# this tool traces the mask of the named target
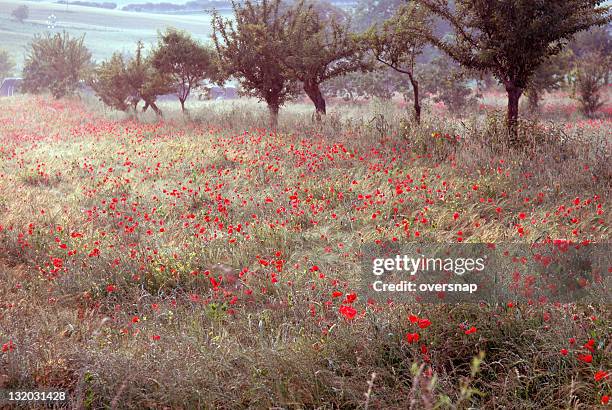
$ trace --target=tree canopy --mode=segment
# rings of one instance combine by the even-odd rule
[[[298,94],[299,87],[294,75],[283,62],[283,56],[287,51],[287,30],[290,13],[281,8],[282,0],[263,0],[259,2],[246,0],[242,2],[232,1],[234,20],[224,19],[216,12],[213,16],[213,39],[225,77],[233,76],[238,79],[242,88],[247,95],[256,97],[266,102],[270,113],[270,127],[277,128],[279,108]]]
[[[419,32],[441,50],[463,65],[468,68],[492,73],[504,86],[508,95],[508,109],[507,116],[511,139],[515,142],[517,134],[516,129],[519,99],[538,67],[550,57],[559,53],[567,42],[577,33],[593,26],[604,25],[610,21],[609,9],[603,0],[456,0],[453,7],[445,0],[414,0],[434,14],[449,23],[453,31],[453,36],[440,37],[423,31]]]
[[[215,59],[214,51],[210,48],[201,44],[192,38],[188,33],[171,28],[163,32],[158,33],[158,43],[151,56],[151,65],[162,74],[170,78],[175,92],[180,102],[182,111],[185,112],[185,102],[193,89],[197,87],[206,79],[215,79],[218,71]]]
[[[28,47],[23,72],[23,80],[22,89],[26,92],[39,92],[48,89],[55,98],[60,98],[66,95],[74,93],[78,87],[80,81],[86,80],[92,67],[91,54],[84,44],[84,36],[73,38],[66,32],[53,34],[37,35]]]

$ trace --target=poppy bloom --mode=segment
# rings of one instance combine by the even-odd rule
[[[582,361],[586,363],[591,363],[592,361],[592,355],[588,354],[579,354],[578,356],[578,360]]]
[[[420,337],[418,333],[407,333],[406,336],[407,342],[412,344],[418,342],[418,341]]]
[[[418,327],[422,329],[424,329],[430,326],[431,325],[431,321],[427,319],[419,319],[418,322]]]
[[[342,305],[339,310],[342,315],[349,320],[354,318],[357,312],[352,306]]]
[[[467,335],[475,333],[477,330],[477,328],[473,326],[472,327],[464,332]]]
[[[601,371],[597,371],[594,376],[595,381],[600,381],[608,378],[609,374],[605,371],[599,370]]]

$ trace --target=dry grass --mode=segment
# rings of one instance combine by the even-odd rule
[[[334,290],[347,295],[358,287],[358,250],[362,243],[389,239],[454,242],[460,229],[465,242],[528,242],[543,238],[609,241],[610,145],[609,121],[580,125],[524,123],[523,133],[532,143],[523,151],[510,150],[500,142],[503,131],[496,116],[441,120],[432,113],[421,127],[398,121],[401,111],[385,103],[335,109],[323,126],[311,124],[307,106],[294,105],[282,114],[282,134],[265,131],[261,109],[253,105],[191,107],[192,122],[168,112],[166,123],[132,121],[73,101],[53,102],[41,96],[0,101],[0,345],[0,389],[55,388],[68,390],[71,408],[514,408],[595,408],[610,391],[609,379],[595,380],[596,371],[610,369],[610,314],[608,305],[465,305],[371,304],[357,294],[355,319],[349,320],[337,311],[343,299],[331,297]],[[405,334],[416,330],[407,317],[411,314],[431,320],[431,326],[419,330],[419,343],[408,343]],[[594,340],[591,364],[577,359],[589,339]],[[477,327],[476,333],[465,335],[465,325]],[[405,183],[402,195],[395,192],[399,181]]]

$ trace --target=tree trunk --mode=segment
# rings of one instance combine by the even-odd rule
[[[312,82],[304,82],[304,90],[309,97],[313,103],[315,107],[315,114],[317,121],[321,121],[323,115],[326,115],[326,103],[324,98],[320,90],[319,84]]]
[[[513,83],[507,82],[505,86],[508,95],[507,118],[507,124],[509,136],[509,143],[512,145],[520,145],[520,141],[518,139],[518,127],[519,105],[519,101],[523,91],[523,89],[514,85]]]
[[[528,91],[528,95],[529,107],[532,112],[533,113],[537,113],[539,110],[539,103],[540,97],[539,93],[535,90],[529,89]]]
[[[181,107],[182,113],[185,114],[185,99],[179,99]]]
[[[418,82],[411,73],[410,75],[409,73],[409,78],[413,89],[414,103],[414,119],[417,124],[420,124],[421,118],[421,109],[419,97],[419,87]]]
[[[146,106],[148,106],[152,108],[155,113],[158,117],[158,118],[162,118],[163,116],[163,114],[160,108],[156,105],[155,101],[147,101],[146,104]]]
[[[269,114],[269,128],[274,131],[277,129],[278,123],[279,106],[275,104],[268,104]]]

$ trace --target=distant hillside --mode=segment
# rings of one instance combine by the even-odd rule
[[[169,1],[160,2],[132,3],[124,6],[120,9],[127,11],[145,12],[154,13],[194,13],[214,9],[231,9],[231,2],[226,0],[192,0],[184,3],[168,2]],[[347,8],[352,6],[357,2],[353,0],[331,0],[330,3],[342,8]]]
[[[117,8],[117,4],[116,3],[108,2],[103,2],[83,1],[68,1],[68,5],[74,5],[87,7],[91,7],[107,9],[112,10]],[[62,0],[57,0],[56,3],[61,4],[66,4],[66,1]]]

